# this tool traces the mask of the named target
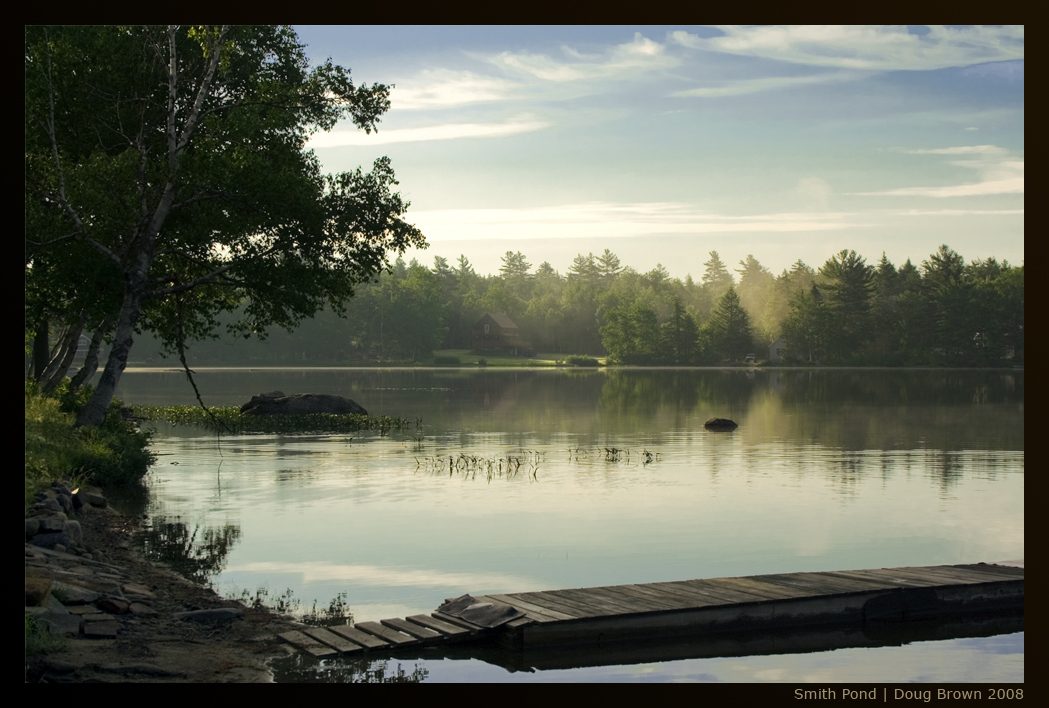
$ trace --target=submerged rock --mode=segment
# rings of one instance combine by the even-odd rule
[[[353,400],[336,395],[326,394],[301,394],[286,396],[279,390],[270,393],[253,396],[251,400],[240,408],[242,413],[254,415],[292,415],[315,414],[354,414],[367,415],[367,411]]]

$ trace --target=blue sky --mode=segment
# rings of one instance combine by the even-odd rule
[[[565,273],[576,254],[611,250],[640,272],[662,264],[676,277],[700,277],[709,251],[716,249],[730,268],[751,253],[776,274],[799,258],[815,268],[842,248],[854,249],[873,263],[885,252],[898,266],[909,257],[917,264],[945,242],[968,259],[994,256],[1019,265],[1024,259],[1024,27],[362,27],[296,27],[313,64],[328,58],[352,70],[356,82],[394,84],[391,110],[372,136],[344,125],[311,141],[326,170],[343,172],[388,154],[411,206],[407,219],[421,228],[431,247],[408,254],[431,266],[435,254],[454,261],[464,253],[481,273],[496,272],[505,251],[522,251],[535,267],[545,260]]]

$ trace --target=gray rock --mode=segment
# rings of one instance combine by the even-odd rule
[[[104,508],[109,504],[105,497],[100,494],[97,494],[80,490],[76,496],[78,496],[82,499],[81,506],[88,505],[99,508]]]
[[[56,595],[62,602],[65,606],[74,605],[85,605],[94,603],[101,597],[100,593],[84,588],[55,580],[52,587],[52,593]]]
[[[38,517],[38,529],[37,533],[52,533],[64,531],[67,523],[67,519],[64,514],[53,514],[48,516]]]
[[[148,605],[141,602],[131,602],[129,609],[129,613],[136,615],[149,616],[158,615],[157,611]]]
[[[66,520],[64,530],[68,535],[73,546],[81,546],[83,537],[81,526],[79,522],[75,520]]]
[[[82,621],[80,616],[71,614],[66,612],[49,611],[36,616],[37,622],[45,625],[51,634],[58,635],[65,635],[69,634],[76,635],[81,632]]]
[[[39,533],[32,537],[29,541],[30,544],[53,550],[63,550],[70,545],[69,535],[62,531],[61,532]],[[61,549],[57,548],[59,546],[63,547]]]
[[[96,607],[108,613],[115,614],[128,614],[131,603],[126,600],[116,597],[108,596],[99,600],[95,603]]]
[[[56,499],[51,498],[47,498],[33,505],[34,511],[38,510],[53,513],[64,513],[62,506]]]
[[[25,518],[25,538],[30,538],[39,532],[40,522],[39,518]]]
[[[100,638],[115,638],[119,629],[119,624],[115,621],[96,621],[92,622],[85,622],[83,626],[83,633],[85,637]]]
[[[267,393],[260,396],[255,396],[247,403],[242,406],[241,411],[246,414],[257,415],[291,415],[314,414],[354,414],[367,415],[367,411],[353,400],[339,396],[327,394],[300,394],[289,396],[271,397]]]
[[[183,621],[190,621],[204,623],[215,623],[229,621],[239,618],[243,616],[243,610],[232,608],[217,608],[215,609],[199,610],[176,613],[173,618]]]

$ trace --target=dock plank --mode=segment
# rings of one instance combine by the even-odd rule
[[[907,569],[910,570],[920,570],[922,573],[931,577],[937,577],[944,578],[947,583],[953,579],[960,583],[968,584],[992,582],[997,582],[1003,579],[995,574],[975,569],[957,568],[949,566],[940,566],[938,567],[926,567],[918,569]]]
[[[871,581],[873,589],[913,588],[926,587],[931,584],[926,581],[899,577],[884,571],[864,570],[855,570],[853,571],[833,571],[829,574],[837,577]]]
[[[600,604],[595,602],[593,598],[579,598],[573,594],[577,589],[568,589],[566,590],[551,590],[543,591],[537,594],[542,596],[546,601],[559,602],[567,607],[573,607],[584,616],[599,616],[607,614],[619,614],[626,610],[604,610]]]
[[[797,588],[801,590],[814,591],[818,594],[830,595],[843,593],[870,592],[877,589],[868,582],[858,581],[814,573],[794,573],[756,576],[763,582]]]
[[[691,602],[697,607],[725,605],[727,601],[723,598],[718,596],[717,597],[708,592],[689,584],[686,580],[660,583],[666,588],[683,596],[688,596]]]
[[[683,584],[719,601],[720,604],[730,604],[760,602],[767,598],[757,594],[743,591],[738,588],[720,585],[716,582],[717,578],[707,580],[694,580],[682,581]]]
[[[419,640],[377,622],[368,621],[355,623],[355,628],[377,637],[391,644],[395,644],[401,646],[415,643]]]
[[[515,594],[492,594],[486,596],[508,604],[526,613],[529,617],[541,622],[575,619],[576,616],[545,608],[525,600],[519,597]]]
[[[672,593],[646,588],[640,585],[629,584],[631,585],[613,586],[606,588],[607,591],[617,593],[632,598],[634,602],[652,606],[656,609],[665,610],[677,610],[694,606],[692,602]]]
[[[620,588],[604,587],[566,591],[559,591],[576,597],[580,597],[590,601],[596,606],[608,606],[614,608],[613,614],[628,614],[640,612],[661,611],[669,608],[665,605],[653,603],[645,599],[634,596],[627,592],[623,592]]]
[[[981,581],[972,575],[964,577],[952,574],[933,573],[921,568],[893,568],[867,571],[871,576],[889,578],[896,581],[910,581],[913,587],[932,587],[948,585],[971,584]]]
[[[341,654],[354,653],[365,650],[363,646],[357,643],[351,641],[323,627],[312,627],[303,630],[303,633],[324,644],[334,649]]]
[[[381,620],[380,623],[384,626],[398,631],[420,640],[431,640],[446,636],[432,629],[415,624],[404,619],[395,618]]]
[[[317,658],[322,658],[330,656],[335,656],[338,652],[334,649],[299,631],[290,631],[277,635],[280,639]]]
[[[331,631],[361,646],[366,649],[376,649],[391,648],[392,644],[353,627],[346,625],[340,625],[329,628]]]
[[[958,564],[950,567],[959,568],[991,573],[1004,579],[1022,579],[1024,576],[1024,569],[1022,566],[990,564]]]
[[[797,588],[790,588],[780,585],[763,582],[754,578],[745,577],[741,578],[717,578],[717,586],[722,587],[730,587],[760,596],[770,600],[788,599],[814,596],[820,594],[816,589],[807,591]]]
[[[406,618],[406,620],[412,623],[440,633],[449,638],[460,638],[468,636],[473,633],[470,630],[435,618],[424,615],[414,615]]]
[[[566,603],[573,603],[578,612],[596,612],[603,615],[615,615],[629,613],[636,611],[634,607],[625,601],[616,602],[591,589],[567,589],[554,591],[546,591],[546,593],[557,598]]]
[[[550,609],[572,615],[577,618],[598,616],[600,614],[587,607],[580,607],[578,604],[564,600],[555,596],[551,592],[539,592],[515,593],[514,595],[541,607],[546,607]]]

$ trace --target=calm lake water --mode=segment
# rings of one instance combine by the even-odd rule
[[[450,596],[785,572],[999,561],[1024,558],[1024,375],[1022,371],[714,370],[204,369],[196,377],[208,405],[235,405],[262,391],[335,393],[352,398],[374,413],[422,421],[403,434],[216,436],[160,424],[153,444],[160,457],[150,478],[148,509],[156,536],[189,553],[192,572],[229,596],[265,587],[272,598],[288,590],[307,607],[342,596],[358,621],[430,612]],[[670,681],[1023,681],[1023,631],[1005,634],[803,654],[692,659],[539,671],[509,671],[490,657],[410,655],[388,662],[325,664],[296,660],[278,678],[358,680],[404,677],[434,681]],[[130,404],[194,404],[193,393],[180,371],[128,370],[117,394]],[[712,416],[733,418],[741,427],[730,433],[707,432],[701,424]]]

